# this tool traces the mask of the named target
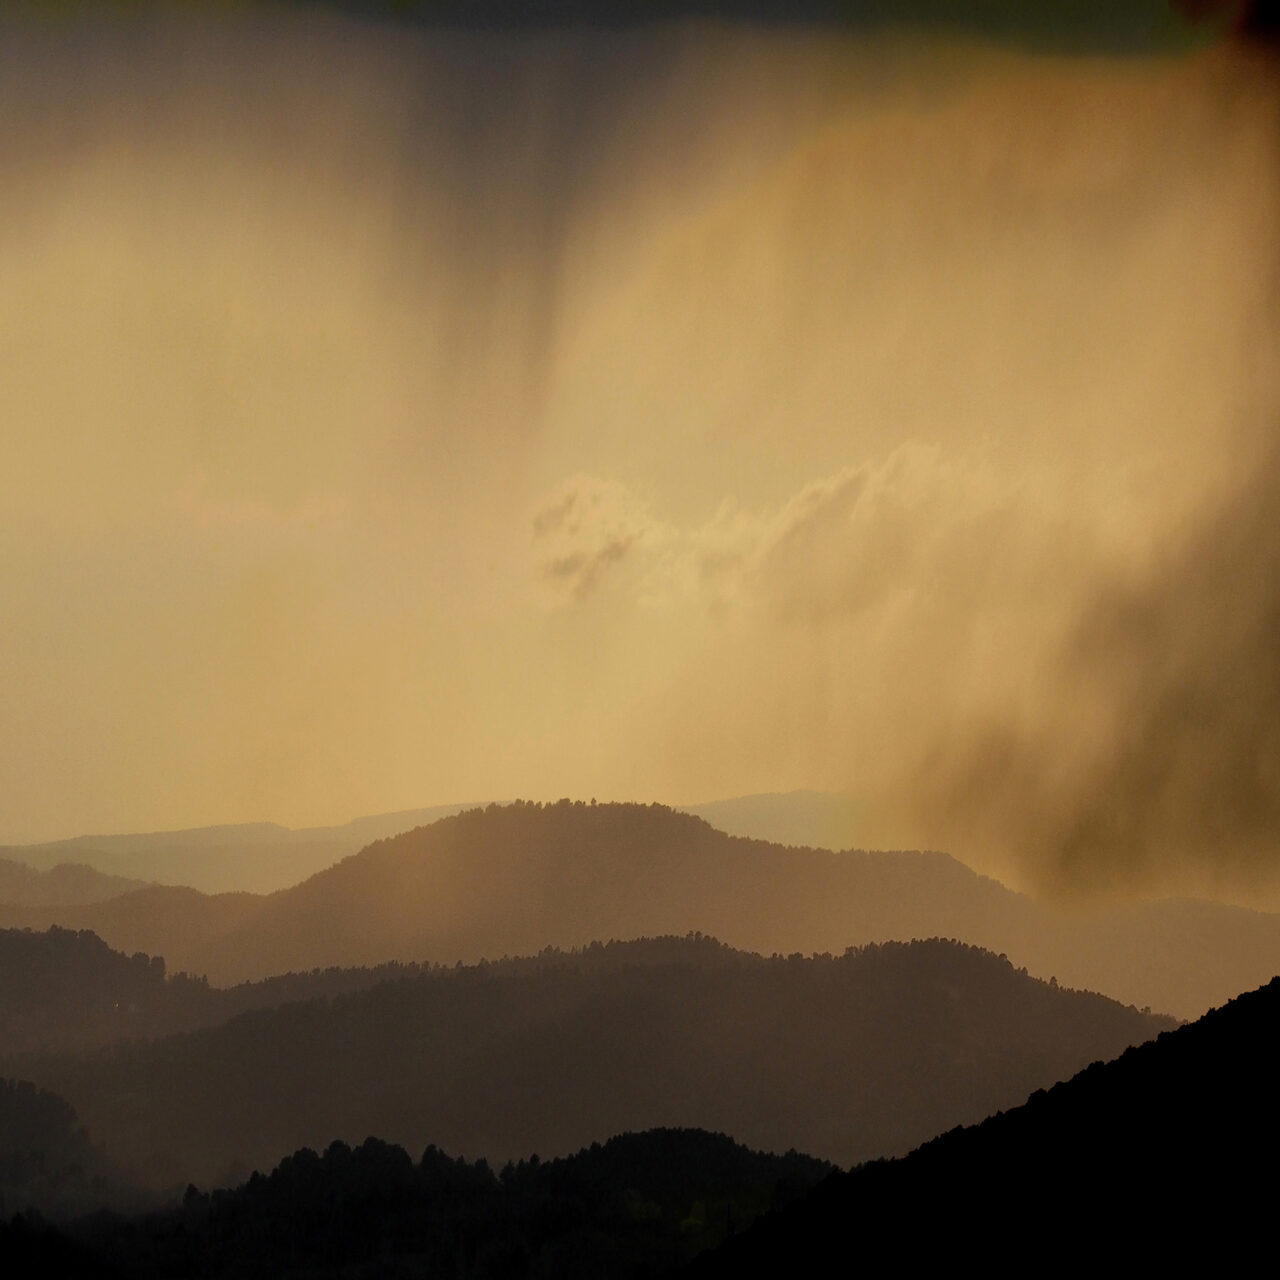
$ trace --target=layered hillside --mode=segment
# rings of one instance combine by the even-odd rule
[[[935,936],[954,937],[1008,956],[1038,976],[1105,993],[1127,1002],[1190,1018],[1280,972],[1280,917],[1205,903],[1159,902],[1058,912],[1009,890],[941,853],[831,851],[786,847],[725,835],[698,818],[657,806],[517,803],[470,810],[369,846],[298,885],[266,897],[244,894],[205,896],[189,889],[152,888],[86,907],[0,909],[0,926],[89,928],[118,950],[164,956],[171,970],[186,970],[220,985],[318,967],[375,965],[389,961],[463,963],[606,939],[705,932],[741,949],[770,953],[842,951],[849,945]]]
[[[416,1151],[428,1143],[498,1162],[527,1154],[561,1155],[618,1132],[668,1126],[713,1128],[766,1151],[804,1150],[842,1164],[906,1151],[944,1129],[981,1118],[1171,1025],[1106,999],[1036,981],[993,954],[944,941],[884,945],[833,957],[766,959],[695,937],[593,947],[582,952],[421,974],[348,995],[246,1013],[217,1028],[89,1054],[9,1058],[0,1068],[65,1096],[112,1156],[152,1183],[228,1182],[297,1148],[374,1134]]]

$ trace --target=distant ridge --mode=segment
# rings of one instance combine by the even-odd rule
[[[688,806],[674,806],[679,811],[695,815],[728,834],[786,845],[841,850],[858,846],[860,800],[851,794],[810,790],[795,790],[790,792],[749,795]]]
[[[66,906],[96,903],[146,887],[145,881],[125,877],[109,875],[87,865],[62,862],[42,871],[24,863],[0,858],[0,902],[20,906]]]
[[[473,808],[368,846],[299,884],[268,896],[237,894],[205,896],[189,889],[149,888],[91,906],[0,908],[0,927],[90,929],[118,950],[163,956],[171,969],[203,974],[218,985],[317,967],[374,965],[389,961],[450,963],[584,945],[594,940],[702,932],[756,953],[840,952],[850,945],[938,936],[956,938],[1010,957],[1035,975],[1189,1018],[1280,972],[1280,917],[1207,903],[1168,900],[1071,912],[1051,910],[940,853],[811,849],[730,837],[699,818],[658,805],[561,803]]]
[[[292,829],[273,822],[226,824],[168,831],[105,835],[85,835],[30,845],[0,846],[0,855],[40,871],[73,858],[112,876],[144,882],[188,887],[212,894],[241,892],[270,893],[297,883],[376,840],[461,812],[467,805],[451,804],[360,817],[340,825]]]

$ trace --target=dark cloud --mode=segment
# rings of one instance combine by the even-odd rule
[[[590,595],[606,572],[625,558],[634,541],[634,536],[615,538],[590,554],[577,553],[553,559],[544,566],[543,571],[546,578],[567,588],[574,599],[581,600]]]
[[[1052,712],[1029,723],[1011,718],[980,726],[968,742],[951,742],[933,753],[916,780],[939,830],[964,831],[967,841],[1003,844],[1027,860],[1044,882],[1056,888],[1087,889],[1193,877],[1262,884],[1280,872],[1280,455],[1271,450],[1259,468],[1235,485],[1141,581],[1105,585],[1093,598],[1045,684]]]
[[[642,503],[619,484],[580,474],[568,479],[558,493],[533,514],[531,523],[537,574],[559,601],[580,603],[595,593],[610,573],[632,557],[641,543],[660,541],[663,534]]]
[[[570,517],[577,503],[578,496],[576,492],[570,491],[561,498],[534,515],[533,522],[534,537],[543,537],[560,529]]]
[[[1225,25],[1242,39],[1268,44],[1280,38],[1280,5],[1274,0],[1174,0],[1174,8],[1187,15],[1190,20],[1198,22],[1214,21]]]
[[[950,35],[970,35],[1023,47],[1081,51],[1132,52],[1159,49],[1186,37],[1186,28],[1201,18],[1192,5],[1172,5],[1166,0],[925,0],[328,0],[328,5],[353,14],[450,27],[527,29],[577,27],[624,28],[688,20],[714,20],[780,27],[793,26],[822,27],[864,32],[890,27],[938,29]]]
[[[1255,269],[1271,286],[1243,339],[1253,380],[1253,419],[1236,425],[1234,477],[1216,487],[1146,567],[1102,576],[1089,587],[1066,643],[1047,660],[1038,702],[954,728],[937,740],[911,777],[912,801],[936,837],[1020,859],[1043,887],[1074,893],[1112,888],[1234,891],[1274,886],[1280,878],[1280,382],[1273,357],[1280,343],[1280,256],[1273,251]],[[1194,5],[1197,16],[1230,20],[1239,39],[1234,56],[1241,83],[1262,86],[1262,127],[1270,137],[1271,171],[1256,174],[1256,188],[1274,218],[1275,172],[1280,166],[1280,84],[1273,47],[1276,4]]]

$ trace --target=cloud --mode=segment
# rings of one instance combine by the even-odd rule
[[[863,614],[908,595],[929,598],[1033,588],[1047,554],[1069,556],[1084,533],[1065,512],[1055,512],[1029,484],[1010,483],[979,463],[949,456],[935,445],[912,443],[880,460],[845,468],[805,486],[778,505],[751,511],[726,498],[709,520],[683,527],[659,519],[646,503],[620,483],[579,475],[568,480],[531,516],[537,575],[557,589],[561,604],[581,603],[612,578],[645,603],[678,598],[714,607],[763,608],[779,620],[820,626]]]
[[[570,477],[534,512],[531,522],[536,574],[554,604],[581,604],[601,590],[609,581],[630,571],[634,580],[652,571],[655,559],[671,536],[671,531],[653,518],[647,505],[619,483],[581,474]]]
[[[1015,586],[1032,590],[1035,575],[1030,548],[1045,543],[1040,529],[1053,522],[1016,479],[1001,478],[980,462],[949,455],[937,446],[914,443],[899,448],[882,461],[848,469],[807,487],[761,523],[748,577],[752,589],[778,613],[796,624],[813,625],[854,617],[908,601],[939,602],[962,594],[979,600]]]
[[[1047,555],[1060,561],[1080,552],[1083,530],[1047,507],[1031,485],[1002,478],[978,462],[952,457],[936,446],[912,443],[893,451],[887,458],[846,468],[808,484],[776,506],[750,511],[727,497],[708,520],[682,527],[656,516],[649,505],[618,482],[580,475],[570,478],[536,510],[531,520],[536,574],[560,606],[580,605],[610,584],[635,604],[730,609],[766,616],[771,624],[831,627],[913,600],[917,605],[1002,597],[1018,589],[1021,607],[1037,589]]]

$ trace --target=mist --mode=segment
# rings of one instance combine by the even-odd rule
[[[1063,641],[1044,652],[1038,699],[1030,706],[995,709],[935,742],[907,786],[910,803],[956,842],[1006,848],[1041,892],[1078,900],[1100,892],[1132,894],[1152,887],[1274,903],[1280,788],[1280,743],[1276,731],[1280,669],[1279,590],[1280,404],[1277,362],[1280,285],[1275,252],[1258,246],[1258,289],[1240,313],[1241,391],[1236,417],[1223,436],[1233,462],[1184,517],[1163,531],[1160,545],[1150,557],[1099,571],[1088,580]],[[1277,216],[1275,176],[1280,144],[1276,67],[1269,29],[1260,19],[1245,23],[1231,56],[1251,111],[1237,127],[1255,129],[1261,144],[1254,187],[1260,218]]]
[[[1265,61],[1240,44],[1166,56],[1059,56],[915,34],[716,29],[444,33],[347,19],[244,14],[5,20],[0,156],[13,194],[0,217],[7,465],[0,479],[0,586],[6,598],[0,796],[7,840],[265,818],[301,826],[471,796],[591,796],[685,801],[802,786],[858,795],[868,843],[935,842],[1006,878],[1056,889],[1196,885],[1236,897],[1267,888],[1276,803],[1275,82]]]

